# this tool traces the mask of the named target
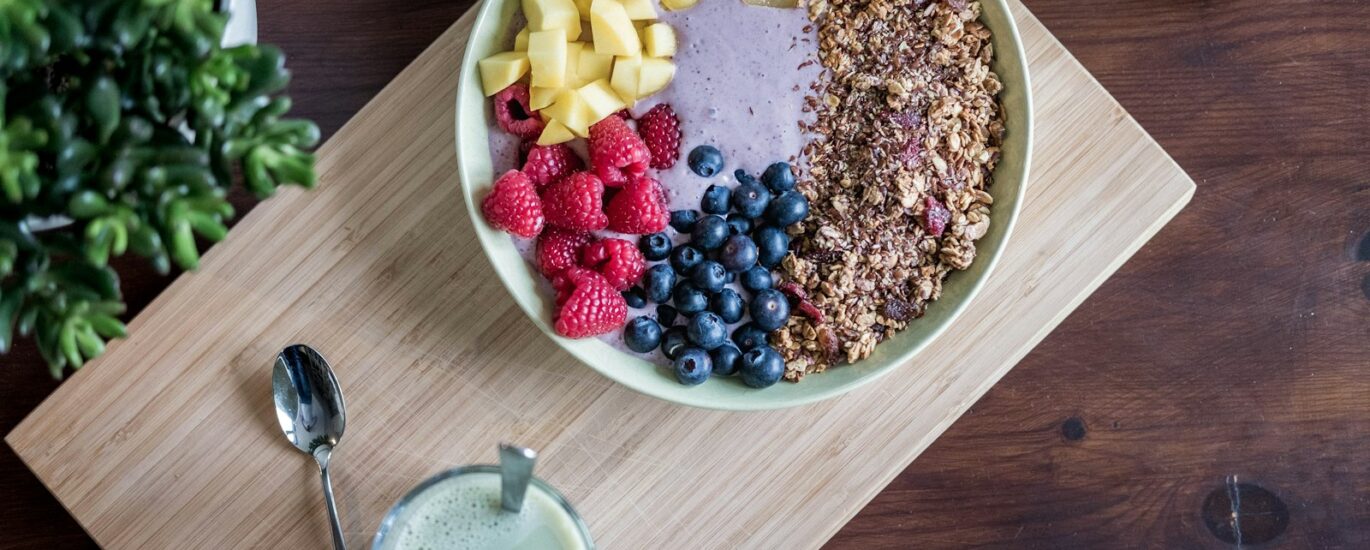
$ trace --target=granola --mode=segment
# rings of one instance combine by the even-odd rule
[[[1005,131],[998,95],[1003,86],[990,67],[993,56],[990,30],[979,21],[980,3],[962,0],[811,0],[807,9],[818,34],[819,60],[826,71],[805,102],[816,117],[802,127],[813,136],[804,151],[809,166],[798,187],[812,205],[810,217],[790,230],[795,243],[782,265],[782,278],[794,284],[791,296],[809,306],[772,337],[772,344],[785,356],[788,380],[797,381],[807,374],[868,357],[879,343],[923,315],[928,304],[940,297],[944,279],[953,271],[967,269],[975,259],[976,241],[987,233],[993,199],[988,190]]]

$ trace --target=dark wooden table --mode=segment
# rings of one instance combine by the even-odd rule
[[[836,536],[832,548],[930,548],[976,546],[1028,548],[1221,548],[1244,545],[1265,548],[1370,548],[1370,1],[1027,0],[1027,4],[1199,183],[1193,202]],[[470,1],[259,0],[262,40],[283,46],[290,57],[296,113],[318,120],[326,135],[334,131],[465,10]],[[0,541],[2,548],[78,548],[94,544],[7,447],[0,451]],[[0,361],[0,430],[7,432],[56,387],[31,345],[25,343]],[[171,281],[134,262],[123,262],[124,290],[134,314]]]

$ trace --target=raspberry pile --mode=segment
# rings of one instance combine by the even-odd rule
[[[524,140],[520,147],[524,160],[521,168],[502,173],[481,203],[482,213],[489,225],[524,239],[534,239],[536,267],[556,291],[553,325],[557,333],[568,338],[584,338],[610,332],[624,325],[630,300],[635,303],[642,297],[631,290],[646,270],[646,260],[636,244],[617,237],[595,235],[604,230],[631,235],[647,235],[663,231],[670,221],[662,183],[647,173],[649,167],[673,166],[679,155],[679,121],[668,105],[658,105],[635,122],[628,112],[606,118],[590,127],[588,141],[589,165],[567,144],[544,146],[534,144],[544,123],[537,112],[530,109],[528,87],[515,83],[493,97],[495,118],[501,129]]]

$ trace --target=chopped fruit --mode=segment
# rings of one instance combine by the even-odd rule
[[[569,87],[573,88],[581,86],[589,81],[582,80],[579,74],[579,63],[581,56],[581,52],[585,51],[587,44],[583,42],[569,42],[567,45],[565,87]]]
[[[482,81],[483,90],[486,96],[492,96],[516,82],[529,71],[530,65],[528,57],[524,52],[514,51],[496,54],[479,61],[478,66]]]
[[[553,279],[552,284],[557,293],[557,309],[553,326],[557,333],[569,338],[581,338],[606,333],[623,325],[628,314],[625,299],[600,274],[586,268],[574,267],[568,269]]]
[[[625,11],[630,19],[635,21],[642,20],[652,20],[658,17],[654,6],[652,0],[621,0]]]
[[[610,116],[591,126],[589,136],[589,147],[591,164],[595,172],[607,185],[618,186],[627,182],[629,176],[640,176],[647,170],[650,160],[650,154],[644,142],[620,117]]]
[[[531,108],[528,87],[522,84],[513,84],[497,93],[493,100],[493,108],[497,122],[503,130],[524,139],[534,139],[540,135],[544,128],[544,122],[537,115],[536,111]]]
[[[633,179],[611,199],[605,210],[608,217],[608,229],[622,233],[644,235],[658,232],[664,230],[669,220],[669,214],[666,208],[663,189],[658,181],[648,176],[641,176]]]
[[[535,250],[538,270],[545,276],[551,278],[572,267],[580,266],[580,259],[586,246],[594,241],[594,237],[587,232],[569,231],[554,227],[549,227],[538,239]]]
[[[665,88],[673,79],[676,69],[675,65],[670,61],[666,59],[648,57],[641,60],[640,78],[637,93],[638,98],[645,98]]]
[[[675,55],[677,47],[676,38],[673,28],[664,23],[655,23],[646,27],[643,32],[644,53],[652,57],[670,57]]]
[[[669,169],[675,164],[679,157],[681,134],[679,127],[679,121],[669,104],[658,104],[638,119],[638,131],[647,147],[650,153],[650,167],[657,169]]]
[[[592,0],[590,18],[596,52],[622,56],[630,56],[639,54],[641,50],[640,40],[635,28],[622,3],[617,0]]]
[[[688,9],[696,5],[699,0],[660,0],[661,5],[668,11],[679,11]]]
[[[559,28],[545,31],[535,31],[530,34],[528,56],[531,68],[531,85],[539,87],[561,87],[567,84],[565,79],[566,73],[567,44],[565,31]]]
[[[563,144],[547,146],[535,146],[530,149],[522,169],[523,173],[529,177],[540,192],[548,185],[584,168],[584,164],[581,158],[569,147]]]
[[[632,57],[617,57],[614,63],[611,79],[611,86],[627,104],[634,104],[639,96],[637,92],[639,87],[642,59],[636,56]]]
[[[519,31],[516,35],[514,43],[514,51],[527,51],[530,31],[527,26]]]
[[[603,202],[604,186],[599,178],[587,172],[577,172],[548,186],[542,193],[543,210],[548,224],[566,229],[584,231],[597,231],[605,228],[608,224],[608,219],[603,210]]]
[[[574,133],[563,124],[555,120],[551,120],[547,122],[544,130],[537,140],[537,145],[550,145],[568,142],[576,137]]]
[[[552,105],[540,112],[561,123],[578,136],[588,136],[588,128],[590,124],[588,107],[584,103],[576,90],[570,89],[561,89]]]
[[[510,170],[497,179],[492,189],[482,202],[481,210],[488,223],[497,228],[524,238],[531,238],[536,236],[542,231],[545,221],[542,205],[533,183],[527,176],[516,170]]]
[[[530,107],[534,110],[541,110],[552,104],[561,88],[537,87],[530,87]]]
[[[635,245],[623,239],[609,238],[587,245],[583,252],[583,266],[599,271],[610,284],[620,291],[628,289],[639,281],[646,269],[646,263],[642,254]]]
[[[917,217],[919,223],[926,232],[934,236],[941,236],[952,217],[951,213],[942,203],[932,196],[926,196],[924,199],[924,207]]]
[[[611,78],[614,59],[613,55],[597,53],[592,47],[582,48],[577,64],[579,76],[582,82],[592,82],[601,79]]]
[[[625,104],[610,86],[608,79],[601,79],[579,88],[578,92],[590,113],[590,120],[597,122],[624,108]]]
[[[563,42],[569,40],[576,40],[580,37],[581,31],[580,13],[575,4],[572,0],[522,0],[521,4],[523,12],[528,21],[528,26],[533,32],[560,29],[566,33]]]

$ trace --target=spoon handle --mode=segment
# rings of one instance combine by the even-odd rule
[[[501,505],[505,511],[517,513],[521,510],[526,492],[531,480],[533,470],[537,455],[532,449],[501,443],[499,447],[500,452],[501,486]]]
[[[346,547],[333,492],[329,470],[328,461],[326,458],[320,461],[321,476],[326,505],[330,520],[335,550],[346,550]]]

